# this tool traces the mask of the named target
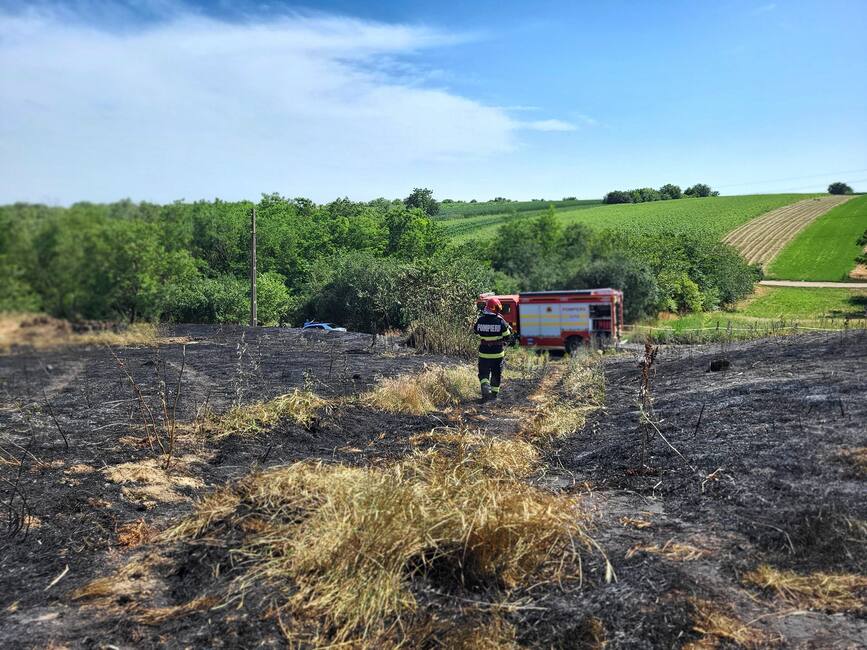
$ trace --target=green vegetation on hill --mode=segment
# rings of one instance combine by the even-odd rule
[[[566,209],[599,206],[603,201],[592,199],[585,200],[569,199],[559,201],[546,201],[542,200],[518,201],[498,200],[474,203],[466,202],[456,202],[440,203],[438,218],[443,219],[454,219],[493,215],[505,215],[544,211],[552,204],[556,209]]]
[[[696,342],[712,340],[745,339],[772,334],[785,334],[804,328],[834,329],[867,327],[865,312],[867,305],[867,290],[778,287],[763,287],[758,289],[755,295],[737,306],[736,310],[685,314],[673,319],[659,319],[636,326],[635,336],[641,337],[646,334],[661,342]]]
[[[854,198],[822,215],[795,237],[770,264],[767,270],[768,277],[791,280],[828,281],[842,281],[847,279],[848,274],[855,266],[855,259],[864,248],[857,243],[859,237],[867,228],[867,196]]]
[[[766,212],[815,195],[801,194],[778,194],[696,198],[635,204],[603,205],[556,210],[556,218],[564,225],[582,223],[596,229],[612,229],[635,234],[650,234],[664,231],[685,233],[717,239],[730,230]],[[501,214],[467,219],[445,219],[441,221],[448,236],[458,242],[492,237],[500,225],[511,218],[524,219],[527,215],[513,216],[505,212]]]

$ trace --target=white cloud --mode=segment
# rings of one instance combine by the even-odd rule
[[[347,193],[359,198],[400,191],[413,185],[412,167],[493,156],[516,149],[518,130],[567,131],[575,127],[559,120],[516,121],[502,108],[488,106],[440,88],[423,87],[390,70],[392,61],[426,48],[452,45],[461,38],[424,27],[382,24],[337,17],[289,16],[267,22],[229,23],[187,14],[174,15],[169,21],[137,31],[107,31],[45,11],[0,16],[0,203],[16,200],[110,200],[124,196],[161,201],[207,197],[254,198],[264,190],[324,199]]]
[[[523,124],[524,127],[533,130],[547,132],[562,132],[575,131],[576,127],[572,124],[561,120],[553,119],[545,119],[547,120],[542,120],[527,122]]]

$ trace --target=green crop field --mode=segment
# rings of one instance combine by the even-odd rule
[[[815,195],[801,194],[778,194],[774,195],[754,195],[684,199],[635,204],[601,205],[586,205],[556,210],[556,214],[562,224],[583,223],[595,228],[610,228],[634,232],[657,232],[662,230],[697,233],[717,238],[736,227],[768,211]],[[543,211],[539,210],[513,216],[507,213],[469,217],[445,219],[440,221],[449,236],[457,242],[494,236],[498,227],[509,218],[529,218]]]
[[[860,196],[836,207],[818,218],[794,238],[771,263],[767,271],[768,277],[778,279],[824,281],[842,281],[847,279],[848,274],[855,266],[854,258],[862,251],[856,242],[859,236],[867,230],[867,196]]]

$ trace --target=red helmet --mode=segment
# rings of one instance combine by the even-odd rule
[[[487,299],[485,306],[487,310],[496,313],[502,311],[502,303],[497,297],[491,297]]]

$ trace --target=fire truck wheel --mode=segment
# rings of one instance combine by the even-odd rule
[[[573,354],[583,347],[584,343],[582,337],[577,336],[573,336],[566,339],[565,346],[566,352],[569,354]]]

